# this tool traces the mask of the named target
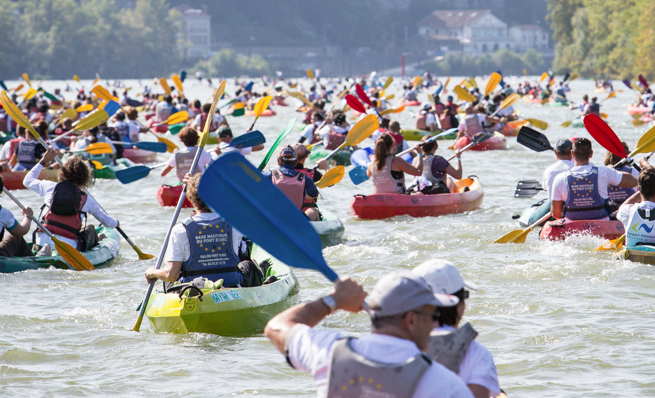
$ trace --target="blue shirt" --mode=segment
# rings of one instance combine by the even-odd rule
[[[319,193],[317,188],[314,182],[311,178],[305,178],[305,196],[318,197]],[[290,165],[284,164],[279,167],[279,172],[289,177],[293,177],[298,175],[299,171]],[[272,173],[270,170],[262,173],[267,178],[272,179]]]

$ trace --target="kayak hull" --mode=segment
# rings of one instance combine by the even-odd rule
[[[631,106],[627,108],[629,114],[633,115],[634,114],[642,114],[650,112],[651,109],[649,107],[643,106]]]
[[[518,135],[518,130],[506,123],[502,124],[502,129],[498,131],[501,134],[507,137],[513,137]]]
[[[23,184],[24,177],[29,171],[22,171],[18,172],[6,172],[0,173],[0,177],[1,175],[6,189],[10,190],[15,190],[26,189]],[[40,180],[58,181],[58,170],[50,169],[43,169],[39,175]]]
[[[277,114],[274,110],[270,109],[266,109],[262,114],[260,117],[269,117],[274,116]],[[254,110],[246,110],[245,112],[245,116],[255,116],[255,114]]]
[[[275,275],[279,278],[276,282],[258,287],[242,288],[231,288],[203,291],[202,301],[197,297],[181,297],[176,293],[153,293],[150,297],[145,314],[150,321],[153,331],[173,333],[207,333],[228,336],[237,336],[261,332],[271,318],[299,302],[299,284],[291,268],[271,256],[254,244],[251,256],[256,263],[268,259],[272,264],[266,276]]]
[[[135,163],[125,157],[120,159],[116,159],[116,166],[106,166],[101,169],[93,169],[93,174],[96,179],[116,179],[116,171],[126,169],[135,166]]]
[[[418,101],[404,101],[400,103],[399,106],[411,107],[415,107],[420,105],[421,103]]]
[[[168,130],[168,126],[167,124],[163,124],[155,126],[154,125],[158,123],[153,119],[155,118],[149,118],[147,122],[147,127],[149,127],[154,132],[163,134],[167,132]]]
[[[470,148],[470,150],[477,151],[502,150],[507,150],[507,141],[505,137],[501,134],[496,133],[493,137],[490,138],[485,141],[475,145]],[[467,146],[472,142],[471,138],[467,136],[463,136],[455,141],[454,146],[457,149],[461,149]]]
[[[406,139],[404,140],[413,141],[418,141],[422,140],[425,135],[433,136],[441,132],[434,132],[415,129],[413,130],[401,130],[400,134]],[[457,135],[457,131],[452,133],[438,138],[438,140],[451,140],[456,139]]]
[[[655,265],[655,246],[649,245],[629,247],[625,248],[620,252],[616,255],[616,259],[630,260],[630,261],[643,263],[644,264]]]
[[[138,164],[153,163],[157,161],[157,153],[155,152],[143,150],[139,149],[125,148],[123,152],[123,157],[132,161],[133,162]]]
[[[281,106],[288,106],[288,105],[285,100],[286,99],[280,98],[274,98],[272,102],[273,102],[274,105]]]
[[[619,221],[615,220],[605,221],[593,220],[566,221],[563,219],[554,221],[547,222],[542,229],[539,236],[543,240],[563,240],[573,235],[577,235],[582,234],[587,235],[591,235],[610,240],[618,238],[625,233],[624,225]]]
[[[584,127],[584,123],[582,119],[583,118],[575,118],[571,123],[570,127],[577,128],[582,128]]]
[[[351,164],[350,159],[353,151],[349,149],[343,149],[330,160],[337,165],[349,166]],[[309,160],[315,162],[328,156],[333,150],[319,149],[312,149],[312,151],[309,155]]]
[[[53,267],[63,269],[71,269],[61,256],[56,255],[45,257],[0,257],[0,273],[11,273]],[[103,233],[107,236],[99,244],[90,250],[82,253],[91,263],[96,268],[101,268],[109,266],[112,260],[117,257],[120,249],[120,236],[115,229],[103,227],[96,227],[98,234]],[[56,254],[55,248],[53,248],[54,254]]]
[[[322,216],[322,221],[313,221],[311,224],[319,235],[324,248],[338,244],[342,242],[345,229],[342,222],[340,220],[334,213],[324,208],[319,206],[319,209]]]
[[[350,209],[353,216],[363,219],[383,219],[403,215],[415,217],[438,216],[475,210],[481,207],[484,195],[482,187],[477,177],[473,176],[455,182],[458,188],[458,193],[434,195],[414,194],[410,195],[402,194],[391,194],[357,195],[350,204]],[[469,187],[469,191],[464,192],[465,187]]]
[[[183,189],[183,185],[177,185],[173,186],[167,185],[161,185],[157,193],[157,200],[161,207],[173,207],[177,206],[181,194]],[[193,206],[185,196],[184,202],[182,208],[193,208]]]

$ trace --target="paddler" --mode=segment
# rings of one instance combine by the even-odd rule
[[[453,128],[457,128],[459,125],[459,121],[456,116],[452,111],[450,107],[446,107],[443,112],[439,117],[441,126],[443,130],[447,130]]]
[[[637,246],[641,244],[655,245],[655,168],[642,162],[643,169],[639,175],[638,182],[639,192],[635,193],[622,204],[617,214],[617,219],[624,224],[626,232],[626,246],[631,247]]]
[[[147,133],[149,130],[149,128],[141,125],[137,120],[138,116],[138,112],[136,108],[130,108],[127,112],[128,123],[129,129],[129,138],[131,142],[139,142],[139,133]]]
[[[180,130],[178,137],[185,146],[184,150],[178,151],[171,156],[168,163],[162,171],[161,176],[166,176],[174,167],[176,170],[176,176],[181,183],[186,175],[190,172],[191,167],[196,154],[199,148],[198,145],[199,136],[196,130],[190,127],[185,127]],[[199,149],[202,151],[197,166],[196,173],[202,173],[212,161],[211,155],[202,148]]]
[[[449,193],[454,191],[454,183],[452,179],[446,176],[449,175],[458,180],[462,178],[463,172],[461,161],[461,151],[456,151],[456,164],[454,168],[444,157],[434,154],[438,148],[438,144],[436,140],[425,143],[432,137],[424,136],[422,140],[423,144],[422,149],[424,156],[423,174],[418,178],[419,190],[425,194],[440,194]]]
[[[416,176],[420,176],[423,171],[423,155],[421,147],[417,144],[415,148],[418,152],[420,156],[416,156],[412,164],[399,157],[393,155],[396,145],[395,141],[390,134],[385,133],[379,137],[376,143],[372,162],[368,165],[367,172],[367,176],[372,177],[374,194],[387,193],[398,193],[402,194],[406,193],[404,173]]]
[[[202,106],[202,113],[196,116],[190,126],[198,130],[203,131],[208,117],[211,109],[211,103],[207,103]],[[213,117],[210,125],[209,132],[215,132],[223,125],[229,126],[226,120],[220,113],[217,108]]]
[[[473,105],[472,104],[468,104],[465,109],[466,116],[464,120],[458,127],[458,134],[457,139],[465,135],[471,138],[480,133],[484,132],[483,127],[484,123],[488,120],[484,113],[477,113]]]
[[[30,231],[31,219],[33,212],[31,208],[27,207],[22,212],[24,216],[23,220],[19,223],[11,212],[7,208],[0,206],[0,257],[26,257],[34,255],[31,250],[28,244],[23,237]],[[0,178],[0,193],[4,188],[4,183],[1,175]]]
[[[325,159],[320,159],[317,163],[317,168],[310,168],[312,169],[305,168],[304,164],[308,156],[312,152],[305,145],[298,143],[293,146],[293,148],[296,152],[297,158],[297,162],[294,169],[304,174],[315,183],[319,182],[324,175],[317,169],[327,171],[331,168]],[[303,213],[306,209],[313,208],[317,208],[316,202],[317,198],[312,198],[308,196],[305,196],[302,208]]]
[[[582,115],[584,115],[585,110],[587,107],[589,103],[589,98],[587,94],[584,94],[582,98],[582,102],[576,105],[571,102],[570,105],[570,109],[575,110],[575,109],[579,110]]]
[[[612,185],[624,187],[636,187],[637,179],[629,173],[619,171],[603,166],[597,167],[588,163],[593,154],[591,141],[585,138],[577,138],[573,143],[572,156],[574,160],[574,167],[570,170],[555,177],[552,188],[552,200],[551,209],[554,219],[560,219],[564,217],[568,220],[609,220],[610,210],[607,185]]]
[[[438,318],[434,323],[434,328],[430,335],[429,347],[426,351],[436,362],[440,363],[457,374],[469,388],[476,398],[486,398],[498,396],[501,392],[498,380],[498,373],[491,353],[487,348],[475,341],[478,333],[469,322],[461,327],[459,326],[467,306],[465,300],[469,298],[469,290],[478,290],[476,285],[463,279],[457,267],[451,261],[434,259],[425,262],[414,268],[412,272],[422,277],[427,283],[435,294],[446,294],[454,296],[460,300],[457,306],[437,306],[436,313]]]
[[[37,179],[43,168],[52,162],[57,154],[55,150],[49,149],[38,164],[27,173],[23,182],[25,187],[44,197],[44,202],[49,208],[44,217],[42,222],[45,227],[61,241],[67,243],[81,251],[86,251],[97,245],[98,241],[104,239],[104,234],[98,235],[93,225],[86,225],[87,214],[91,214],[104,225],[111,228],[117,227],[119,222],[107,214],[92,197],[88,195],[82,190],[91,183],[91,171],[84,161],[77,156],[70,157],[58,172],[58,182]],[[36,230],[34,244],[49,253],[54,245],[51,239],[43,232]],[[82,214],[85,219],[84,228],[82,222]]]
[[[445,103],[446,108],[450,108],[453,115],[457,115],[457,113],[458,105],[453,102],[453,96],[449,95],[448,97],[447,95],[447,100],[446,105]]]
[[[16,166],[11,170],[15,172],[30,170],[36,165],[46,151],[46,150],[32,134],[28,133],[25,140],[20,141],[13,153],[9,163],[12,164],[16,163]],[[43,121],[35,124],[35,129],[38,130],[47,129],[47,124]]]
[[[177,111],[173,104],[173,98],[169,95],[165,95],[163,101],[158,102],[155,108],[155,115],[149,121],[150,124],[161,123],[166,121],[171,115]]]
[[[292,146],[287,145],[279,152],[278,159],[279,169],[262,172],[264,176],[271,179],[274,185],[284,193],[298,209],[302,211],[310,221],[320,221],[320,215],[317,207],[305,207],[304,202],[315,202],[319,193],[314,181],[305,174],[295,169],[298,162],[298,155]]]
[[[149,284],[154,279],[172,283],[178,281],[182,283],[191,283],[202,288],[205,284],[204,279],[214,282],[223,279],[222,287],[250,287],[261,286],[264,272],[250,259],[247,246],[242,234],[231,226],[217,214],[212,212],[198,196],[198,186],[201,174],[184,176],[187,187],[186,198],[194,205],[195,214],[184,221],[174,226],[171,232],[170,241],[165,256],[166,265],[159,269],[150,266],[145,272],[145,276]],[[204,278],[200,280],[196,283],[195,278]]]
[[[307,125],[304,129],[300,139],[299,138],[299,143],[303,143],[307,140],[310,145],[319,140],[315,137],[315,131],[323,122],[325,118],[323,114],[314,112],[311,117],[311,123]]]
[[[316,133],[319,139],[322,139],[324,143],[324,148],[328,150],[333,150],[343,144],[347,137],[350,127],[346,120],[346,116],[341,110],[333,110],[328,116],[328,122],[320,129]]]
[[[421,352],[428,349],[429,336],[436,319],[435,311],[437,307],[452,307],[458,303],[458,298],[448,295],[434,294],[424,279],[410,271],[398,271],[384,276],[378,281],[370,295],[368,301],[371,311],[371,334],[359,338],[345,337],[338,333],[314,327],[329,315],[339,310],[355,313],[361,311],[366,294],[361,285],[350,278],[337,279],[331,293],[316,300],[299,304],[275,316],[266,326],[265,334],[273,344],[286,358],[288,363],[294,368],[311,374],[317,387],[319,397],[401,397],[405,398],[444,397],[473,398],[471,392],[459,377]]]
[[[264,149],[264,144],[261,144],[250,147],[242,148],[229,147],[230,143],[232,142],[233,136],[231,128],[228,126],[221,126],[218,131],[218,138],[220,142],[211,157],[215,158],[222,153],[226,153],[234,151],[239,151],[242,155],[246,156],[255,151],[259,151]]]
[[[432,105],[427,102],[422,105],[421,111],[417,114],[415,122],[415,128],[419,130],[428,131],[434,132],[439,130],[437,123],[435,114],[432,111]]]
[[[597,115],[595,116],[601,117],[600,114],[600,106],[601,106],[597,101],[597,97],[593,97],[590,103],[586,105],[583,111],[583,116],[590,114]]]
[[[620,205],[637,191],[637,188],[617,187],[610,185],[608,188],[608,192],[610,203],[612,207],[612,211],[616,211]],[[604,158],[604,165],[608,167],[612,167],[621,161],[622,158],[611,153],[608,150]],[[616,170],[629,173],[638,179],[640,172],[637,168],[627,164],[615,169]],[[630,153],[630,150],[626,142],[621,142],[626,153]]]

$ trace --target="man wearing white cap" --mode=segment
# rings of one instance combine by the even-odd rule
[[[447,260],[428,260],[417,267],[412,271],[426,280],[435,294],[448,294],[458,297],[460,303],[455,307],[437,307],[438,317],[430,337],[429,349],[425,352],[431,355],[434,359],[459,375],[462,380],[466,383],[476,398],[497,397],[501,392],[498,381],[497,370],[490,351],[473,339],[478,335],[469,322],[459,329],[459,325],[466,308],[465,300],[469,293],[465,288],[477,290],[477,286],[470,282],[464,281],[456,266]]]
[[[416,117],[415,125],[416,129],[427,131],[438,131],[437,123],[437,119],[432,111],[432,105],[427,102],[422,105],[421,110]]]
[[[346,338],[335,332],[313,329],[325,317],[339,309],[355,313],[362,309],[366,295],[361,285],[349,278],[338,280],[330,294],[314,301],[297,305],[279,314],[268,323],[264,333],[285,356],[290,365],[311,374],[317,386],[319,397],[338,398],[382,397],[387,398],[467,397],[473,398],[471,392],[457,375],[429,359],[421,350],[427,350],[436,307],[455,306],[459,300],[453,296],[433,293],[424,279],[408,270],[387,274],[379,280],[369,298],[372,323],[372,333],[359,339]]]

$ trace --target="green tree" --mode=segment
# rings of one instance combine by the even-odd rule
[[[22,68],[22,59],[20,47],[18,41],[17,32],[15,28],[16,22],[16,17],[14,13],[17,9],[16,5],[12,2],[8,0],[0,0],[0,72],[0,79],[6,79],[12,76],[16,76]]]

